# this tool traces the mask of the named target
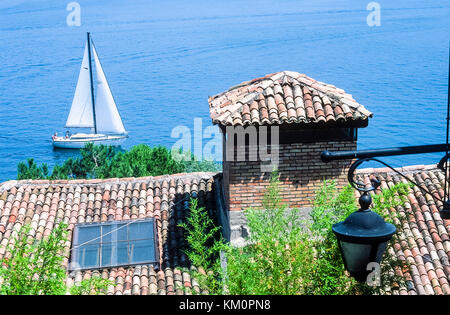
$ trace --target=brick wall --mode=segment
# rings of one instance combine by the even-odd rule
[[[291,207],[303,207],[310,206],[316,190],[320,186],[324,179],[335,179],[340,187],[347,185],[347,171],[352,161],[347,160],[323,163],[320,158],[321,152],[325,150],[356,150],[356,140],[336,141],[282,144],[279,145],[279,172],[281,184],[280,190],[283,201]],[[223,188],[227,207],[232,211],[243,210],[250,207],[260,207],[264,193],[269,183],[270,172],[262,172],[260,161],[223,161]],[[235,150],[243,150],[248,148],[242,147]]]

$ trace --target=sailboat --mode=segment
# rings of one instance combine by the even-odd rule
[[[76,88],[70,111],[65,126],[67,128],[90,128],[90,133],[77,133],[71,134],[68,130],[64,136],[58,136],[56,132],[52,137],[53,146],[57,148],[68,148],[75,149],[82,148],[88,143],[118,146],[129,136],[125,129],[120,115],[101,65],[97,52],[89,32],[88,31],[86,45]],[[95,96],[94,89],[92,62],[92,54],[94,60],[97,83]]]

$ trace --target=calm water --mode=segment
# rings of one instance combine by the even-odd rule
[[[52,150],[50,137],[56,130],[63,131],[75,87],[85,42],[85,31],[91,32],[112,90],[130,137],[124,148],[140,143],[171,146],[177,139],[171,138],[171,130],[178,125],[192,127],[194,117],[202,118],[204,128],[210,125],[207,98],[238,83],[276,71],[289,70],[301,72],[314,78],[343,88],[375,114],[369,126],[359,131],[359,149],[445,142],[445,125],[450,17],[450,1],[378,1],[381,6],[381,27],[369,27],[366,22],[368,1],[296,1],[292,0],[252,1],[229,0],[225,1],[158,1],[78,0],[81,7],[81,27],[69,27],[66,23],[68,1],[55,0],[25,1],[1,0],[0,8],[0,181],[16,178],[16,164],[31,156],[40,163],[57,164],[75,153]],[[396,165],[429,164],[437,162],[441,153],[383,159]]]

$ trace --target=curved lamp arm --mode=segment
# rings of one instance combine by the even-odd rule
[[[359,191],[366,193],[370,191],[373,191],[377,189],[381,184],[382,183],[375,178],[374,177],[370,178],[370,179],[372,186],[368,188],[366,186],[364,183],[358,182],[354,180],[354,173],[359,166],[363,163],[370,160],[376,160],[372,158],[362,158],[364,159],[359,159],[354,162],[350,167],[349,171],[348,172],[348,180],[352,187]]]
[[[351,185],[357,190],[366,193],[376,190],[382,183],[374,177],[370,178],[372,186],[367,188],[365,184],[354,180],[354,173],[357,168],[363,163],[369,161],[374,161],[379,163],[387,167],[393,171],[400,176],[406,179],[406,180],[414,185],[424,192],[431,195],[434,198],[442,202],[444,202],[443,200],[437,197],[430,192],[426,189],[422,187],[386,163],[378,159],[374,158],[363,158],[355,161],[350,167],[348,174],[348,180]],[[450,156],[450,152],[439,162],[438,167],[442,169],[444,163]]]

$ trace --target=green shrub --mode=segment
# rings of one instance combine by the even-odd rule
[[[304,220],[299,210],[287,208],[280,198],[278,175],[275,171],[271,177],[270,184],[265,194],[262,209],[248,209],[244,212],[246,217],[250,234],[244,247],[238,248],[211,241],[215,239],[209,231],[217,232],[205,211],[195,210],[196,204],[191,208],[189,222],[183,226],[188,233],[187,239],[191,249],[187,254],[193,265],[203,266],[209,276],[202,283],[207,286],[214,278],[214,293],[220,293],[245,295],[266,294],[308,294],[312,295],[361,294],[381,294],[386,287],[398,286],[402,279],[392,273],[392,268],[404,267],[400,262],[385,255],[381,271],[381,285],[373,287],[357,282],[346,272],[335,236],[331,229],[333,224],[343,220],[353,212],[358,210],[353,188],[348,186],[339,191],[334,181],[325,181],[316,194],[309,220]],[[399,184],[387,189],[383,189],[381,195],[373,195],[373,210],[383,216],[390,222],[395,223],[391,208],[404,205],[408,185]],[[221,271],[218,267],[218,259],[219,251],[223,251],[226,258],[226,268]]]
[[[24,179],[38,179],[47,178],[49,174],[48,166],[45,163],[40,166],[38,166],[35,162],[33,158],[29,158],[26,163],[22,162],[21,161],[18,165],[18,178],[19,180]]]
[[[68,232],[66,224],[61,223],[54,228],[49,236],[37,242],[30,233],[31,227],[28,225],[21,227],[19,231],[14,233],[12,237],[13,242],[7,246],[8,256],[0,260],[0,294],[5,295],[61,295],[69,292],[72,294],[85,294],[90,293],[99,294],[104,293],[108,285],[112,284],[109,280],[97,278],[85,279],[81,283],[69,288],[66,285],[66,271],[63,265],[64,255]]]
[[[334,182],[325,181],[324,183],[316,193],[311,214],[312,221],[309,228],[311,235],[310,244],[314,249],[314,253],[312,263],[309,267],[311,271],[307,276],[306,294],[330,295],[352,293],[358,284],[346,274],[343,262],[334,233],[332,231],[332,225],[343,220],[354,211],[359,210],[355,200],[354,191],[350,186],[345,187],[339,193]]]
[[[376,287],[369,286],[365,283],[359,283],[349,276],[345,269],[336,238],[331,228],[333,224],[344,220],[352,213],[358,209],[353,187],[347,186],[339,191],[334,181],[325,181],[316,194],[311,214],[312,222],[310,226],[311,237],[311,244],[315,251],[313,263],[310,267],[312,272],[308,274],[309,287],[305,293],[310,294],[376,294],[382,292],[383,288],[393,286],[402,280],[390,272],[392,267],[400,263],[385,254],[381,270],[381,285]],[[386,221],[395,224],[390,209],[405,205],[407,192],[409,185],[400,183],[387,189],[383,189],[381,194],[373,195],[372,210],[384,217]]]
[[[312,249],[309,245],[308,236],[303,227],[301,213],[296,209],[287,210],[286,205],[280,202],[278,174],[274,172],[271,177],[270,184],[263,200],[263,209],[247,209],[245,213],[250,234],[248,240],[248,245],[242,248],[229,248],[227,255],[226,286],[230,294],[274,294],[303,294],[305,284],[303,280],[308,272],[308,268],[311,264]]]

